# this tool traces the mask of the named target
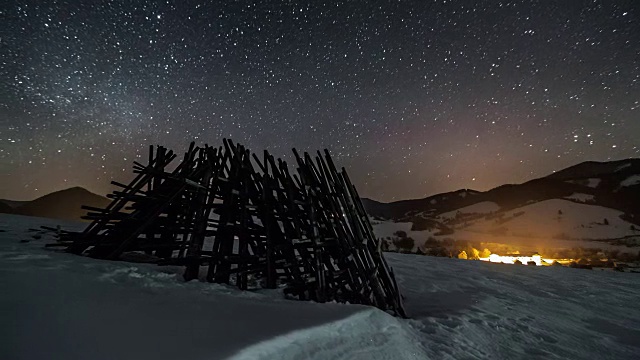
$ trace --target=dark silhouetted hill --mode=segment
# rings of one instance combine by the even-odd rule
[[[70,220],[79,220],[86,214],[86,210],[81,209],[81,205],[87,205],[95,207],[105,207],[111,202],[107,198],[100,196],[80,187],[71,188],[51,193],[31,201],[18,202],[14,201],[0,200],[0,213],[7,213],[30,216],[34,216]]]
[[[14,208],[7,204],[2,200],[0,200],[0,213],[4,213],[13,214],[14,212]]]
[[[628,159],[619,161],[603,162],[584,162],[559,171],[545,177],[518,184],[503,185],[485,192],[470,190],[462,190],[430,196],[426,198],[383,203],[368,199],[363,199],[363,205],[369,214],[377,218],[416,222],[482,202],[494,202],[504,211],[525,205],[552,199],[563,199],[573,201],[580,201],[573,198],[589,198],[587,204],[611,208],[624,212],[624,219],[635,224],[640,224],[640,159]]]

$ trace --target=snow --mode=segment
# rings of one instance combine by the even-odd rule
[[[433,358],[472,359],[478,358],[495,359],[526,358],[581,359],[636,359],[640,346],[640,308],[635,305],[640,294],[638,274],[630,274],[562,268],[517,266],[414,255],[389,254],[390,261],[399,277],[399,285],[407,299],[405,304],[415,319],[411,324],[420,330],[429,341],[429,353]]]
[[[372,225],[376,238],[389,238],[393,239],[396,238],[395,232],[400,231],[404,231],[407,235],[407,237],[414,239],[414,246],[412,251],[416,251],[419,246],[420,248],[429,237],[433,237],[437,230],[431,231],[423,230],[425,231],[412,231],[413,222],[404,222],[382,221],[371,224]],[[393,244],[391,248],[394,248]]]
[[[622,170],[631,166],[633,165],[630,163],[626,163],[622,165],[621,165],[616,168],[614,172],[618,172]]]
[[[609,239],[620,238],[628,235],[632,224],[621,219],[623,212],[613,209],[600,206],[583,204],[561,199],[550,199],[514,209],[508,212],[502,217],[503,221],[489,220],[479,221],[466,228],[467,230],[483,232],[489,232],[493,229],[500,228],[506,229],[506,232],[512,235],[520,235],[534,237],[545,237],[549,238],[568,237],[574,239]],[[605,218],[609,224],[605,224]]]
[[[181,281],[178,268],[96,260],[44,249],[43,244],[52,240],[50,236],[27,230],[42,225],[56,225],[59,221],[0,214],[0,310],[0,359],[293,359],[480,359],[509,358],[634,359],[640,350],[640,278],[639,274],[594,271],[551,267],[525,267],[413,255],[385,254],[396,275],[411,319],[398,319],[374,308],[357,305],[323,304],[285,300],[277,289],[243,292],[225,285]],[[82,228],[85,224],[63,223],[63,228]]]
[[[585,203],[594,201],[595,197],[594,195],[581,193],[573,193],[573,194],[566,197],[565,198],[565,199],[574,200],[576,201]]]
[[[412,251],[416,251],[419,247],[423,247],[423,244],[430,238],[436,237],[436,233],[440,230],[435,229],[431,231],[427,230],[415,231],[411,230],[413,223],[411,222],[404,222],[383,221],[372,224],[372,225],[376,238],[386,238],[388,237],[392,239],[396,238],[395,233],[398,231],[404,231],[407,235],[407,237],[414,239],[414,246]],[[395,247],[391,244],[393,249]]]
[[[567,181],[568,183],[579,184],[587,186],[592,188],[596,188],[600,183],[603,180],[599,178],[587,178],[589,179],[581,180],[569,180]]]
[[[488,201],[484,201],[452,211],[445,213],[439,215],[440,218],[446,219],[450,219],[455,218],[457,214],[488,214],[499,210],[500,206],[494,202]]]
[[[588,181],[587,186],[592,188],[596,188],[600,183],[603,180],[599,178],[589,178]]]
[[[629,177],[622,181],[620,184],[621,187],[633,186],[634,185],[640,184],[640,175],[636,174]]]
[[[416,331],[400,319],[393,318],[382,312],[374,309],[368,309],[354,314],[342,320],[308,329],[302,329],[244,349],[230,359],[236,360],[247,359],[336,359],[424,359],[426,355],[422,346],[420,337]],[[371,329],[373,333],[368,336],[362,336],[365,329]]]
[[[409,222],[400,222],[383,221],[373,224],[375,234],[378,238],[383,237],[393,237],[395,232],[399,231],[403,231],[409,234],[411,230],[413,223]]]

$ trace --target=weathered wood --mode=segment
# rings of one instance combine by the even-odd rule
[[[406,316],[393,272],[384,259],[361,201],[345,170],[338,171],[327,150],[312,157],[308,153],[300,154],[293,148],[297,172],[291,173],[286,162],[275,158],[265,150],[260,158],[241,145],[225,139],[221,147],[198,147],[192,142],[178,165],[172,171],[167,167],[178,156],[162,146],[150,147],[146,166],[134,161],[135,178],[128,184],[114,183],[119,189],[108,195],[113,201],[104,209],[86,206],[86,217],[93,222],[81,233],[57,231],[58,242],[49,246],[63,247],[66,251],[98,258],[132,260],[136,258],[132,253],[143,252],[149,256],[144,260],[163,265],[185,266],[184,280],[198,279],[201,266],[208,266],[206,281],[234,284],[241,289],[249,289],[253,279],[263,279],[265,287],[276,288],[280,282],[286,284],[285,293],[303,300],[326,301],[345,301],[376,306],[399,316]]]

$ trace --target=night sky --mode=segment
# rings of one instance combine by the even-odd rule
[[[30,199],[71,186],[82,186],[103,195],[111,190],[110,180],[130,181],[132,160],[146,159],[149,144],[161,144],[182,153],[191,141],[219,146],[225,136],[258,152],[265,148],[291,162],[290,148],[311,151],[328,147],[338,165],[346,167],[361,195],[384,201],[421,197],[462,188],[484,190],[506,183],[522,182],[586,160],[604,161],[640,156],[640,1],[309,1],[31,1],[5,1],[0,8],[0,198]]]

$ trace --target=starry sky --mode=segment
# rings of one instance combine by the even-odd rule
[[[384,201],[421,197],[462,188],[485,190],[506,183],[520,183],[586,160],[604,161],[640,156],[640,1],[577,1],[342,1],[288,1],[270,0],[248,1],[7,1],[0,8],[0,198],[26,200],[76,185],[104,195],[111,190],[110,180],[130,181],[132,160],[146,159],[149,144],[161,144],[181,153],[191,141],[219,145],[226,136],[258,152],[265,148],[291,162],[291,147],[306,151],[328,148],[339,166],[345,166],[362,196]]]

